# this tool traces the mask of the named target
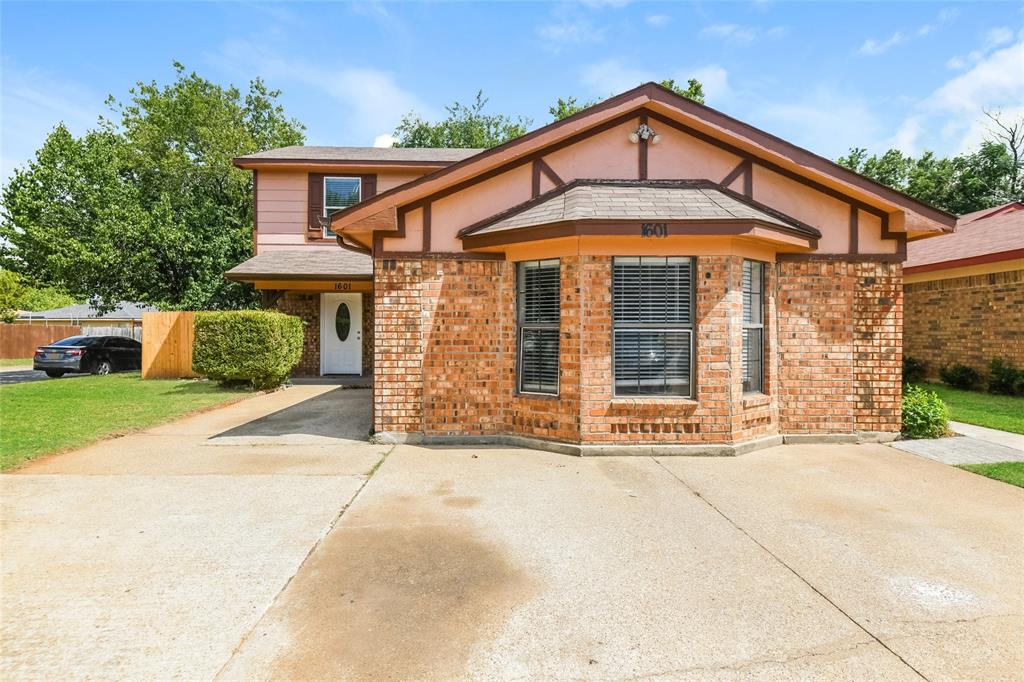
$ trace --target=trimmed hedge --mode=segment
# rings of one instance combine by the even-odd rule
[[[960,363],[944,366],[940,368],[939,375],[943,382],[955,388],[966,390],[971,390],[975,388],[981,380],[981,376],[979,372],[971,367]]]
[[[268,389],[282,385],[301,358],[303,347],[303,322],[297,317],[270,311],[225,311],[197,313],[195,317],[195,340],[193,350],[193,370],[199,375],[223,382],[247,382],[257,389]]]
[[[949,433],[948,423],[949,411],[947,406],[935,392],[911,385],[905,387],[902,400],[902,435],[907,438],[937,438],[945,436]]]

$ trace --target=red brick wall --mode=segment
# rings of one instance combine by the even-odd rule
[[[277,309],[281,312],[300,317],[304,324],[304,343],[303,354],[299,364],[293,372],[294,377],[314,377],[320,375],[320,293],[306,293],[293,291],[287,293],[278,300]],[[362,339],[362,376],[371,376],[373,372],[374,326],[374,317],[373,294],[363,293],[362,298],[362,322],[363,326]]]
[[[983,372],[992,358],[999,357],[1011,360],[1019,367],[1024,367],[1024,270],[1013,271],[905,284],[906,311],[905,316],[904,349],[905,355],[927,362],[929,374],[934,377],[943,364],[963,363]]]
[[[742,391],[742,258],[733,255],[697,258],[696,399],[613,399],[611,356],[611,257],[577,256],[561,258],[562,295],[560,396],[553,398],[516,394],[515,263],[497,261],[405,260],[376,262],[375,430],[420,433],[431,435],[487,435],[506,433],[585,443],[731,443],[779,433],[852,433],[856,431],[895,431],[899,429],[901,284],[899,265],[821,261],[786,262],[766,268],[765,395],[745,395]]]
[[[807,261],[782,261],[778,265],[779,420],[782,433],[852,433],[856,431],[898,431],[900,426],[901,368],[902,280],[900,264],[815,260]]]

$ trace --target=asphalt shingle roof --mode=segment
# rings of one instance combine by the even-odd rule
[[[78,304],[42,311],[26,311],[19,314],[19,319],[93,319],[116,320],[141,320],[142,312],[156,312],[158,308],[144,304],[131,302],[118,302],[114,310],[104,314],[100,314],[88,304]]]
[[[908,243],[905,267],[910,268],[1024,249],[1024,202],[1011,202],[1004,205],[964,215],[959,219],[955,232],[948,234]]]
[[[308,247],[299,249],[272,250],[260,253],[228,271],[226,275],[228,279],[246,281],[258,279],[313,278],[368,277],[373,273],[372,258],[368,255],[357,253],[338,247]]]
[[[592,219],[601,220],[754,220],[791,230],[796,230],[815,237],[820,236],[817,230],[798,221],[707,181],[620,181],[580,180],[572,183],[563,191],[556,190],[548,199],[538,202],[528,202],[507,212],[496,220],[465,231],[475,235],[484,234],[561,222]]]
[[[399,148],[316,146],[306,146],[300,145],[274,149],[239,157],[239,161],[280,160],[295,160],[334,161],[345,163],[360,161],[371,162],[422,162],[451,163],[462,160],[479,153],[482,149],[424,148]]]

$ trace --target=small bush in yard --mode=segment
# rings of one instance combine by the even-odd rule
[[[968,366],[958,363],[951,365],[943,366],[939,372],[941,380],[955,388],[966,390],[973,389],[979,382],[981,377],[978,371]]]
[[[903,357],[903,384],[911,384],[920,383],[925,379],[927,370],[927,363],[912,357]]]
[[[993,394],[1010,395],[1024,395],[1024,371],[1017,369],[1013,363],[996,357],[989,362],[988,391]]]
[[[300,360],[303,346],[303,324],[299,318],[272,311],[226,311],[197,313],[195,320],[195,340],[193,350],[193,369],[196,373],[221,382],[247,382],[257,389],[274,388],[283,383]]]
[[[924,389],[918,386],[906,386],[902,401],[902,435],[907,438],[937,438],[945,436],[949,432],[948,425],[949,409],[935,392]]]

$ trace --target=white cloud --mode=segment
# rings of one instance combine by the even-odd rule
[[[786,31],[783,27],[774,27],[766,29],[756,26],[744,26],[730,23],[728,24],[715,24],[702,28],[698,35],[703,38],[708,38],[737,43],[749,43],[760,38],[779,38],[784,36]]]
[[[906,38],[901,32],[897,31],[892,34],[889,38],[879,41],[870,38],[865,41],[858,50],[859,54],[867,56],[875,56],[883,54],[890,49],[895,46],[906,42]]]
[[[392,148],[397,140],[393,135],[386,133],[375,136],[373,144],[373,147],[378,148]]]
[[[577,18],[571,19],[567,18],[537,27],[537,35],[542,38],[549,48],[557,51],[565,47],[599,42],[603,41],[605,30],[594,26],[590,21],[584,18]]]
[[[1024,115],[1024,34],[1013,44],[989,51],[981,50],[972,52],[959,68],[968,68],[944,83],[921,101],[904,121],[895,141],[905,141],[910,137],[908,131],[915,130],[914,140],[917,151],[924,148],[936,149],[943,153],[956,153],[973,149],[988,135],[989,123],[983,114],[983,109],[1000,110],[1009,119]],[[986,46],[994,45],[990,34],[985,40]]]
[[[337,107],[339,119],[345,120],[354,137],[369,140],[378,136],[381,129],[393,129],[404,114],[412,110],[429,119],[436,112],[413,93],[398,84],[392,74],[376,69],[347,66],[340,57],[337,64],[321,62],[311,63],[299,58],[284,57],[270,51],[266,45],[237,40],[226,42],[214,60],[226,67],[247,74],[254,72],[278,86],[289,83],[296,83],[321,93],[325,99],[325,106]]]
[[[664,14],[653,14],[645,17],[645,22],[652,27],[660,28],[665,26],[670,23],[671,17]]]
[[[684,82],[690,78],[695,78],[702,83],[708,105],[717,105],[733,96],[726,69],[716,64],[712,64],[691,70],[681,78],[677,78],[677,81]]]
[[[1007,27],[998,27],[990,30],[985,34],[985,45],[988,47],[996,47],[1011,42],[1014,36],[1013,31]]]
[[[3,60],[2,100],[0,107],[0,147],[4,151],[0,160],[0,181],[6,182],[14,168],[30,160],[50,132],[58,123],[63,122],[73,134],[80,135],[95,125],[100,115],[106,112],[105,97],[55,75],[38,69],[23,69],[9,60]]]

